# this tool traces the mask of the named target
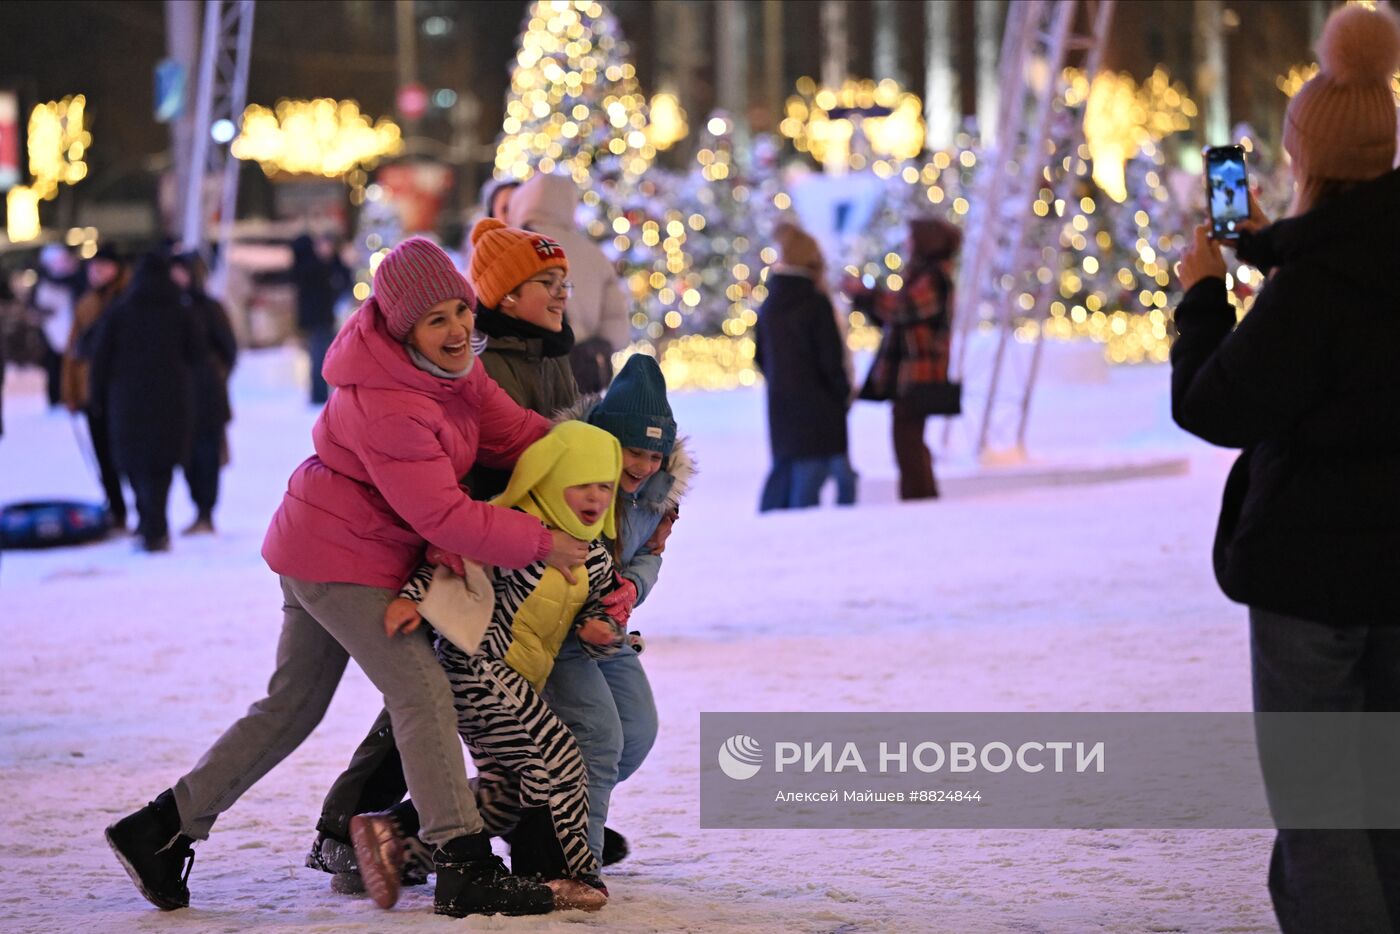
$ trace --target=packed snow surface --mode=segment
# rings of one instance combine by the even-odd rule
[[[0,566],[0,796],[8,811],[0,827],[0,927],[7,931],[563,931],[586,925],[610,931],[956,932],[1273,931],[1265,880],[1271,834],[1258,831],[709,831],[698,828],[699,711],[1246,711],[1250,698],[1245,612],[1222,598],[1210,574],[1209,547],[1228,454],[1192,441],[1170,424],[1164,367],[1120,368],[1094,381],[1048,367],[1029,442],[1038,466],[1187,458],[1188,472],[1095,484],[1001,484],[959,462],[944,471],[949,496],[935,503],[895,503],[886,407],[860,403],[852,412],[852,456],[863,478],[861,505],[758,517],[755,507],[767,460],[762,390],[673,394],[674,411],[703,468],[667,550],[659,587],[633,620],[649,636],[644,661],[659,700],[662,735],[644,768],[615,793],[610,824],[629,837],[634,854],[607,874],[613,900],[601,913],[452,921],[432,915],[430,887],[408,889],[393,912],[329,891],[327,876],[302,867],[322,795],[381,706],[378,696],[353,664],[320,729],[223,817],[192,868],[192,908],[163,915],[140,898],[103,842],[102,828],[170,785],[265,687],[280,625],[280,592],[258,549],[291,469],[311,451],[302,358],[290,350],[247,354],[235,374],[231,454],[214,538],[176,539],[173,553],[148,558],[122,539],[74,549],[6,553]],[[67,415],[45,411],[38,373],[10,371],[0,446],[0,500],[98,496]],[[176,481],[170,518],[177,531],[193,517],[182,482]]]

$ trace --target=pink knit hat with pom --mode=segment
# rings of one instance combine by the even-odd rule
[[[376,269],[373,280],[373,295],[383,313],[389,333],[397,340],[405,340],[419,319],[430,309],[441,302],[454,298],[463,300],[470,306],[475,304],[474,293],[451,259],[440,247],[425,238],[412,238],[401,243],[385,256]]]
[[[1320,70],[1292,99],[1287,109],[1283,143],[1293,162],[1295,176],[1301,183],[1310,179],[1370,180],[1391,170],[1396,157],[1397,109],[1389,79],[1400,64],[1400,24],[1394,14],[1350,5],[1337,9],[1328,19],[1318,47]]]

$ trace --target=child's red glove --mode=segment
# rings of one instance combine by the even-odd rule
[[[617,575],[618,584],[615,590],[602,598],[601,602],[605,613],[618,629],[624,631],[631,612],[636,603],[638,592],[635,584],[621,575]]]

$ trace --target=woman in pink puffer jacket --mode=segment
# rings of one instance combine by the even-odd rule
[[[388,254],[376,271],[373,293],[333,342],[324,364],[326,379],[337,388],[313,429],[314,454],[296,469],[264,542],[262,554],[281,579],[285,617],[268,694],[225,732],[195,767],[147,806],[107,828],[108,841],[144,896],[167,911],[188,905],[187,877],[193,841],[205,839],[217,816],[305,739],[323,716],[351,656],[385,697],[409,788],[422,819],[420,838],[436,849],[437,911],[458,916],[476,912],[536,913],[553,907],[550,889],[508,875],[491,850],[467,780],[450,687],[423,632],[386,634],[383,611],[424,551],[425,543],[488,564],[517,569],[542,559],[566,574],[583,561],[586,546],[525,514],[471,500],[458,481],[477,462],[504,469],[549,428],[547,420],[516,405],[475,363],[470,344],[474,295],[444,252],[426,240],[413,239]]]

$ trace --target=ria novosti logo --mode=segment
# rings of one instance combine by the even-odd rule
[[[1044,742],[1028,741],[1015,746],[997,740],[980,744],[968,741],[918,742],[911,750],[909,742],[878,742],[878,750],[861,748],[856,742],[793,742],[774,742],[773,772],[796,772],[801,774],[886,773],[907,774],[912,770],[922,773],[1002,773],[1013,769],[1024,773],[1105,771],[1105,741],[1092,742],[1057,740]],[[764,755],[761,743],[747,734],[735,734],[723,742],[717,756],[721,771],[731,779],[742,781],[753,778],[763,767]]]
[[[758,741],[747,735],[740,734],[731,737],[722,744],[718,753],[718,763],[725,775],[734,780],[746,780],[752,778],[760,770],[762,763],[762,750]]]

